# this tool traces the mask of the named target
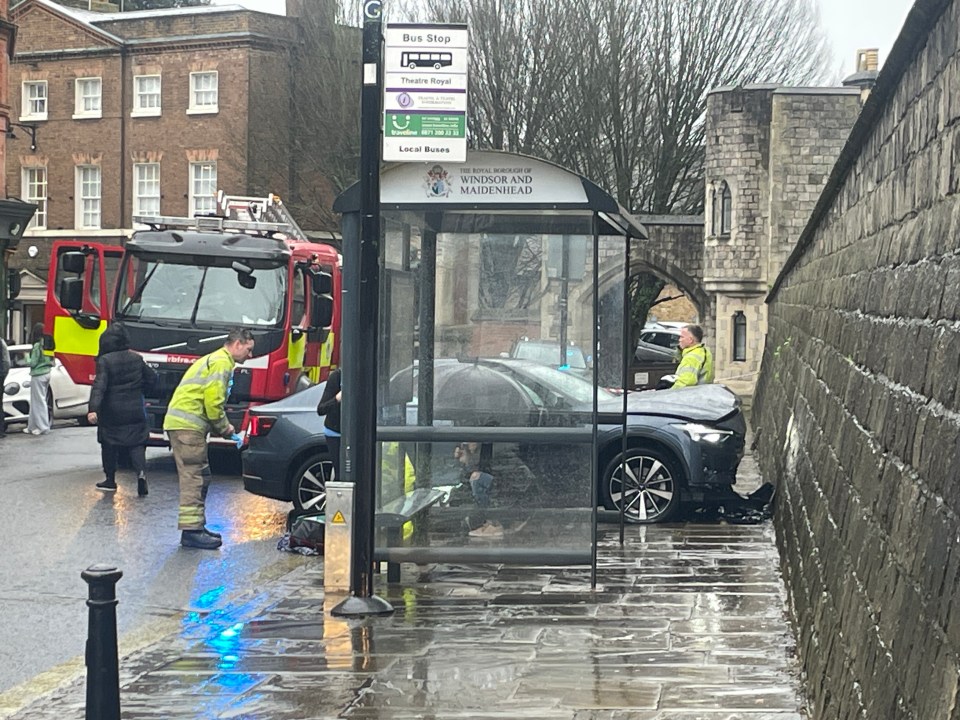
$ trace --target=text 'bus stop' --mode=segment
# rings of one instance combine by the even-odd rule
[[[399,164],[383,169],[380,180],[381,213],[378,414],[378,480],[376,484],[376,558],[393,563],[466,562],[596,566],[596,506],[605,502],[598,479],[609,459],[598,454],[596,361],[607,352],[622,366],[626,343],[598,349],[598,282],[603,268],[617,268],[625,282],[628,242],[646,234],[609,195],[585,178],[542,160],[501,152],[470,152],[465,163]],[[360,199],[356,184],[342,194],[333,207],[343,214],[343,243],[359,242]]]

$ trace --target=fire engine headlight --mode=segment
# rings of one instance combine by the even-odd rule
[[[733,431],[729,430],[716,428],[696,423],[687,423],[674,425],[683,431],[695,442],[700,442],[712,444],[717,444],[723,441],[727,438],[733,435]]]
[[[13,396],[17,394],[20,389],[20,385],[16,382],[10,382],[5,385],[3,389],[5,394]]]

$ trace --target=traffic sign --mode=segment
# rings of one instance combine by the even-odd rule
[[[388,24],[385,33],[384,70],[384,108],[383,157],[385,161],[420,161],[443,160],[462,162],[466,160],[466,132],[468,41],[467,26],[460,24],[404,24]]]

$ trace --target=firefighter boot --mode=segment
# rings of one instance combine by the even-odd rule
[[[189,547],[201,549],[218,549],[222,544],[222,540],[206,533],[202,528],[201,530],[183,530],[181,536],[181,545],[185,547]]]

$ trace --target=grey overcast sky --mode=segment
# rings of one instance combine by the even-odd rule
[[[823,24],[830,36],[833,44],[835,64],[841,78],[855,71],[856,50],[877,47],[880,51],[880,63],[885,60],[912,5],[912,0],[819,0]],[[213,0],[218,4],[239,4],[255,10],[284,14],[285,0]]]

